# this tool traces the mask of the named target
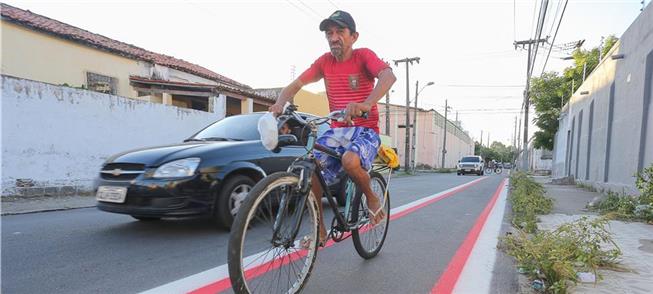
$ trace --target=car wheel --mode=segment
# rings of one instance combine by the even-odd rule
[[[242,175],[236,175],[231,177],[230,177],[225,181],[217,195],[213,212],[213,218],[220,227],[229,229],[230,228],[237,213],[241,205],[255,184],[253,180],[246,176]]]
[[[161,217],[151,217],[147,216],[131,215],[134,219],[136,219],[140,221],[156,221],[161,219]]]

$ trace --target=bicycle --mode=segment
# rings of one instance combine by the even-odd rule
[[[493,172],[496,174],[501,174],[502,172],[502,168],[500,166],[496,166]]]
[[[334,216],[331,222],[331,227],[326,240],[340,242],[351,236],[357,253],[364,259],[374,258],[382,248],[387,234],[390,217],[390,202],[385,178],[379,173],[389,169],[388,182],[391,174],[390,168],[376,165],[370,173],[372,188],[375,193],[382,201],[385,218],[378,224],[372,227],[365,197],[349,177],[346,178],[346,198],[344,210],[340,209],[334,197],[330,194],[317,162],[313,154],[313,150],[321,151],[335,158],[342,159],[334,150],[316,143],[318,125],[344,117],[344,111],[331,112],[328,116],[305,120],[295,112],[297,107],[290,105],[280,117],[293,118],[305,128],[309,128],[306,146],[306,154],[297,158],[285,172],[279,172],[269,175],[255,185],[241,206],[232,227],[229,243],[228,267],[233,290],[237,293],[295,293],[300,291],[307,282],[313,268],[319,246],[318,241],[320,221],[317,206],[322,203],[315,200],[322,198],[311,197],[311,176],[315,173]],[[280,135],[278,148],[296,142],[295,135]]]
[[[490,175],[494,172],[494,168],[487,166],[489,167],[486,167],[484,171],[484,175]]]

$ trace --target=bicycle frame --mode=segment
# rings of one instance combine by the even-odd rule
[[[333,197],[329,192],[328,186],[322,175],[320,166],[313,153],[313,150],[317,150],[337,159],[341,161],[342,157],[337,152],[325,146],[316,143],[317,135],[317,125],[326,122],[326,120],[320,123],[315,123],[318,119],[307,122],[292,110],[288,113],[301,124],[311,127],[306,146],[307,153],[294,161],[286,171],[297,174],[299,178],[298,192],[300,192],[302,196],[299,203],[301,210],[293,220],[293,230],[289,240],[284,240],[286,244],[296,238],[303,215],[307,198],[310,194],[312,174],[315,174],[322,189],[323,194],[319,197],[326,197],[330,207],[334,213],[337,225],[343,231],[349,231],[348,222],[338,209],[338,205]],[[273,236],[272,241],[276,242],[280,234],[281,222],[286,216],[287,208],[290,201],[288,192],[281,197],[280,209],[275,219]],[[332,112],[327,119],[334,115]]]

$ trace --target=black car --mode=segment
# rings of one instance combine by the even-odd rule
[[[179,144],[141,149],[124,152],[110,157],[103,165],[95,184],[96,189],[97,207],[103,211],[126,214],[140,220],[155,220],[165,217],[178,217],[204,215],[210,215],[222,227],[229,228],[240,205],[256,182],[274,172],[285,171],[292,161],[306,152],[304,148],[308,131],[290,120],[292,132],[298,139],[297,145],[283,147],[275,153],[263,148],[257,128],[257,123],[263,112],[228,117],[214,123]],[[332,185],[332,191],[336,192],[339,188]],[[323,126],[322,133],[329,126]]]

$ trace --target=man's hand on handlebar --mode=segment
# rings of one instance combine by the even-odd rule
[[[269,107],[268,111],[273,113],[275,116],[279,116],[283,111],[284,109],[284,105],[282,104],[275,103],[275,104]]]
[[[365,113],[369,113],[372,107],[373,106],[368,103],[353,103],[353,102],[348,104],[346,109],[345,110],[345,121],[348,126],[352,126],[354,124],[353,123],[352,119],[356,117],[360,117],[364,115]]]

